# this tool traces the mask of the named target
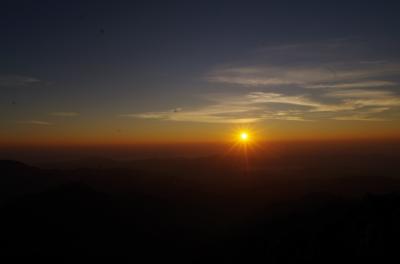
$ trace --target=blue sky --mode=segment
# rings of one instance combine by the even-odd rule
[[[119,126],[123,122],[137,126],[145,126],[144,122],[151,122],[215,124],[266,124],[277,120],[288,122],[350,121],[380,123],[374,126],[399,127],[400,94],[399,87],[400,60],[398,47],[400,19],[398,15],[400,5],[395,2],[367,1],[268,1],[97,1],[5,1],[0,12],[0,30],[2,38],[0,45],[0,95],[3,138],[26,126],[26,132],[41,126],[41,132],[51,126],[62,126],[64,130],[77,131],[84,122]]]

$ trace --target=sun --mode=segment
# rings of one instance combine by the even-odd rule
[[[255,155],[256,151],[260,148],[259,141],[260,138],[258,130],[248,125],[241,125],[235,128],[234,128],[231,134],[231,146],[227,149],[226,154],[231,154],[236,155],[244,160],[246,164],[248,164],[249,158]]]
[[[249,134],[246,132],[240,132],[240,136],[239,137],[240,141],[245,142],[247,142],[249,139]]]

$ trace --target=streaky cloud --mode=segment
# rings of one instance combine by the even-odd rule
[[[210,103],[194,109],[178,111],[173,110],[127,114],[120,116],[146,119],[154,119],[170,121],[196,122],[211,123],[247,123],[258,122],[264,120],[308,121],[315,121],[326,119],[346,120],[350,118],[366,121],[384,120],[374,115],[391,110],[395,107],[400,107],[400,97],[389,91],[383,91],[357,90],[339,90],[323,94],[326,97],[336,98],[335,102],[326,102],[306,94],[288,95],[282,93],[270,92],[250,92],[243,95],[235,96],[226,96],[221,99],[214,96],[210,96]]]
[[[221,69],[211,72],[206,78],[209,82],[222,83],[234,85],[240,85],[244,87],[267,87],[276,86],[293,85],[305,88],[344,88],[367,87],[393,86],[399,83],[389,80],[385,80],[385,77],[400,74],[400,64],[380,65],[373,65],[365,66],[352,63],[348,65],[339,64],[333,65],[293,66],[277,66],[271,65],[247,67],[238,67]]]
[[[27,76],[17,75],[0,75],[0,86],[9,86],[13,87],[18,86],[24,86],[32,84],[39,83],[40,81],[39,79]]]
[[[250,58],[234,64],[229,64],[211,69],[205,77],[206,82],[217,84],[222,91],[223,96],[206,95],[207,102],[197,107],[191,107],[180,110],[152,111],[127,115],[135,118],[195,122],[223,123],[258,122],[267,120],[303,121],[336,120],[382,121],[394,116],[400,107],[400,96],[395,92],[400,83],[400,61],[384,58],[368,53],[362,42],[351,39],[337,39],[332,41],[309,43],[298,43],[266,47],[257,53],[257,58]]]
[[[383,87],[394,86],[398,85],[398,83],[390,81],[378,81],[371,80],[371,81],[354,82],[346,83],[322,84],[305,86],[305,88],[317,89],[326,88],[337,88],[341,89],[354,88],[362,88]]]
[[[371,121],[376,122],[389,121],[389,120],[382,118],[375,117],[371,117],[363,115],[351,115],[349,116],[342,116],[334,117],[331,119],[342,121]]]
[[[17,121],[16,123],[20,124],[33,125],[45,126],[52,125],[52,123],[46,121],[34,120],[29,120],[25,121]]]
[[[53,116],[64,117],[75,117],[80,115],[80,113],[76,112],[53,112],[49,114]]]

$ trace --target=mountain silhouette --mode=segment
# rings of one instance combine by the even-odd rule
[[[307,261],[313,263],[337,262],[345,259],[351,261],[383,260],[396,255],[400,216],[400,180],[395,177],[372,175],[326,177],[310,177],[306,174],[295,174],[291,171],[276,177],[258,172],[246,179],[240,170],[233,169],[228,159],[216,157],[189,159],[152,159],[110,163],[125,166],[85,167],[62,169],[42,169],[14,161],[0,161],[2,195],[0,229],[0,255],[8,255],[127,255],[159,261],[171,257],[183,260],[195,255],[208,259],[211,255],[230,261],[246,260],[256,258],[272,263]]]

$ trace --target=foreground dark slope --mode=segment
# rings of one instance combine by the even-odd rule
[[[111,166],[74,169],[41,169],[10,161],[1,161],[2,187],[8,197],[1,202],[1,254],[74,254],[107,255],[112,254],[161,258],[168,256],[187,257],[215,254],[228,259],[259,257],[276,262],[302,260],[325,262],[353,258],[358,260],[385,257],[395,255],[399,230],[400,195],[395,191],[400,190],[400,184],[393,161],[379,160],[368,169],[362,168],[354,172],[354,163],[335,160],[336,167],[296,161],[286,162],[287,167],[262,166],[262,162],[258,161],[258,168],[252,171],[244,170],[242,161],[229,158],[210,157],[198,159],[149,160],[129,162],[129,166]],[[276,166],[282,166],[284,162],[275,161]],[[341,172],[336,178],[330,175]],[[324,176],[323,171],[329,172]]]

